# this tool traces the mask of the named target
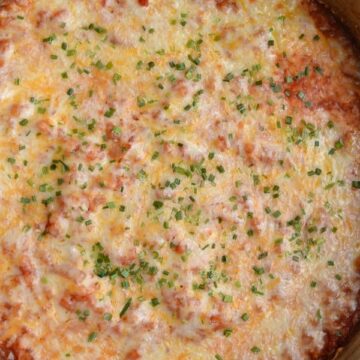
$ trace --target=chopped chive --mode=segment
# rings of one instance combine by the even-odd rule
[[[112,314],[110,313],[104,313],[103,318],[103,319],[107,321],[111,321],[112,317]]]
[[[259,347],[255,346],[254,345],[251,349],[251,352],[255,353],[259,353],[261,351]]]
[[[115,109],[110,107],[104,114],[104,116],[108,118],[112,117],[116,110]]]
[[[28,119],[24,119],[26,118],[23,119],[19,121],[19,125],[24,126],[26,126],[28,123],[29,122]]]
[[[293,124],[292,123],[293,118],[290,116],[286,116],[285,120],[285,124],[289,125]]]
[[[217,166],[216,169],[217,169],[219,173],[224,173],[225,171],[224,167],[221,165]]]
[[[130,307],[132,302],[132,298],[129,298],[126,302],[121,311],[119,315],[121,317],[119,318],[123,317]]]
[[[94,341],[96,339],[97,335],[97,333],[95,332],[91,332],[88,337],[87,341],[90,342]]]
[[[160,304],[160,300],[159,302],[158,298],[152,298],[150,302],[153,307],[155,307],[159,305]]]
[[[155,209],[159,209],[163,207],[163,203],[164,202],[160,201],[157,200],[153,202],[153,205]]]
[[[231,73],[227,73],[223,80],[225,82],[230,82],[234,77],[234,75],[230,72]]]
[[[247,313],[243,313],[241,316],[241,319],[244,321],[248,321],[249,319],[249,315]]]
[[[352,181],[352,187],[356,189],[360,189],[360,180],[355,180],[357,181]]]

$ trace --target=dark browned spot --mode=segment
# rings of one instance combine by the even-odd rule
[[[229,9],[235,12],[238,10],[238,6],[236,1],[234,0],[215,0],[216,6],[219,10],[224,11]]]
[[[149,5],[149,0],[138,0],[138,4],[141,6],[144,6],[145,7]]]
[[[356,272],[360,274],[360,255],[359,255],[355,258],[354,263],[354,268]]]

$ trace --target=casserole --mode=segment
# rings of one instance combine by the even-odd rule
[[[314,1],[220,0],[108,0],[44,1],[18,0],[0,2],[0,155],[0,359],[229,359],[330,359],[358,324],[360,279],[359,168],[359,58],[351,40],[327,12]]]

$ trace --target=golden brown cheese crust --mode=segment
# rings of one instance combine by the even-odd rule
[[[312,1],[218,0],[179,1],[141,0],[53,1],[18,0],[0,2],[0,140],[0,255],[0,359],[284,359],[329,359],[348,337],[359,321],[360,258],[359,253],[359,187],[360,113],[359,58],[346,35],[325,10]]]

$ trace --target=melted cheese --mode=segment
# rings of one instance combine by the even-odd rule
[[[359,279],[353,264],[359,252],[359,123],[358,86],[343,74],[343,68],[359,65],[346,47],[319,32],[302,1],[172,1],[158,0],[140,1],[124,0],[32,1],[28,0],[0,5],[1,34],[0,45],[0,253],[0,344],[18,356],[23,352],[34,359],[302,359],[319,357],[329,334],[342,333],[341,319],[356,311]]]

